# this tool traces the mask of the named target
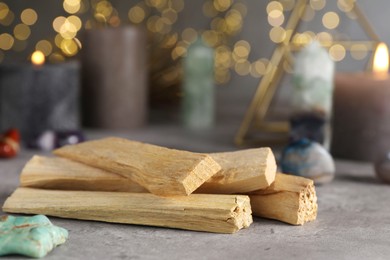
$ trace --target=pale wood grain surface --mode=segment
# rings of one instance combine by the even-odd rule
[[[120,223],[158,226],[219,233],[234,233],[243,228],[247,228],[252,222],[251,210],[248,196],[240,195],[218,195],[194,194],[189,196],[173,197],[161,197],[148,193],[103,192],[85,191],[67,191],[26,188],[19,188],[4,202],[3,211],[12,213],[39,214],[68,218]]]
[[[177,150],[129,140],[122,138],[118,138],[113,137],[99,140],[86,142],[79,144],[66,146],[54,151],[56,155],[74,160],[95,167],[108,171],[116,173],[129,178],[144,187],[152,193],[165,196],[170,195],[186,195],[190,194],[207,180],[221,169],[219,165],[210,156],[203,154]]]

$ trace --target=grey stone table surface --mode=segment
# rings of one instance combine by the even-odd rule
[[[54,218],[50,218],[54,224],[69,229],[69,240],[49,254],[45,259],[303,259],[390,259],[390,186],[375,179],[373,168],[370,164],[342,161],[336,161],[337,178],[330,184],[317,187],[319,210],[317,220],[302,226],[293,226],[275,221],[256,218],[249,228],[232,235],[197,232],[143,226],[115,224]],[[128,132],[88,132],[88,138],[93,139],[110,135],[120,136],[170,147],[202,152],[224,151],[237,149],[231,142],[231,135],[223,129],[216,131],[190,132],[174,127],[156,127]],[[26,161],[38,151],[23,150],[17,158],[6,160],[0,160],[0,205],[9,196],[18,185],[19,174]],[[18,255],[4,258],[19,259]]]

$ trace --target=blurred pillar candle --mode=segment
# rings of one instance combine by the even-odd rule
[[[332,104],[333,89],[334,67],[334,63],[330,58],[328,52],[317,42],[312,42],[301,51],[297,56],[294,67],[293,84],[293,113],[290,120],[291,126],[291,138],[295,141],[305,138],[315,141],[324,145],[327,150],[329,150],[331,137],[331,126]]]
[[[75,130],[79,128],[79,64],[75,62],[70,62],[58,64],[43,64],[44,60],[44,55],[36,52],[32,57],[39,59],[40,65],[26,64],[12,64],[0,66],[0,130],[4,130],[13,127],[19,129],[21,133],[23,142],[27,142],[33,139],[46,130]]]
[[[334,110],[334,120],[333,124],[334,128],[332,144],[332,154],[336,157],[348,159],[367,161],[374,161],[387,152],[390,148],[390,79],[388,75],[388,60],[389,58],[387,53],[382,54],[378,46],[374,59],[374,73],[338,73],[335,77]]]
[[[184,125],[189,128],[196,129],[208,128],[214,125],[215,112],[214,81],[214,50],[208,46],[200,39],[197,39],[188,49],[187,55],[184,61],[184,77],[183,90],[182,113],[182,117]]]
[[[82,59],[82,84],[83,122],[85,126],[92,127],[110,129],[129,129],[139,127],[145,124],[147,120],[148,106],[147,63],[146,39],[143,29],[131,26],[114,28],[92,29],[85,32],[81,57]]]

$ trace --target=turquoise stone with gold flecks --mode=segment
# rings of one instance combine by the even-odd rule
[[[4,216],[0,218],[0,256],[15,254],[38,258],[44,257],[46,255],[57,246],[64,243],[68,237],[68,232],[66,229],[53,225],[47,217],[43,215],[37,215],[30,217],[24,217]]]

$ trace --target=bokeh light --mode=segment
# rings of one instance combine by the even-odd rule
[[[214,0],[213,3],[214,6],[217,11],[222,12],[227,11],[225,10],[229,9],[232,4],[232,0]]]
[[[333,41],[333,37],[330,33],[326,32],[320,32],[316,35],[316,39],[321,42],[331,42]]]
[[[355,2],[355,0],[338,0],[337,3],[338,8],[342,11],[345,12],[349,12],[353,10]]]
[[[10,11],[8,5],[3,2],[0,2],[0,20],[1,20],[5,19]]]
[[[237,62],[234,67],[235,70],[238,75],[245,76],[249,74],[251,69],[251,65],[249,61],[245,60],[243,61]]]
[[[339,18],[338,14],[334,12],[329,12],[325,13],[322,19],[322,22],[324,26],[328,29],[335,29],[339,24],[340,19]]]
[[[340,61],[344,59],[346,54],[346,50],[345,50],[344,46],[343,46],[339,44],[334,44],[336,45],[331,46],[329,50],[330,57],[335,61]]]
[[[0,34],[0,49],[5,50],[7,50],[6,51],[11,49],[13,45],[15,40],[14,40],[13,36],[7,33],[2,33],[4,34]]]
[[[357,60],[362,60],[366,58],[368,54],[368,49],[366,45],[362,44],[355,44],[351,46],[350,52],[352,57]]]
[[[268,23],[272,26],[281,26],[284,22],[285,17],[284,16],[283,11],[282,11],[275,9],[271,11],[270,11],[268,15]]]
[[[326,0],[310,0],[310,4],[311,8],[317,11],[318,11],[324,8],[326,4]]]
[[[197,38],[198,34],[196,30],[190,27],[185,29],[184,29],[181,35],[182,38],[184,42],[190,43],[194,42]]]
[[[284,11],[283,5],[278,1],[272,1],[270,2],[269,2],[266,8],[267,14],[270,14],[271,12],[276,10],[282,12]]]
[[[133,23],[138,24],[144,21],[146,13],[144,9],[140,6],[136,5],[129,10],[128,15],[129,20]]]
[[[63,8],[66,12],[70,14],[74,14],[80,11],[81,7],[81,1],[79,0],[64,0],[63,3]]]
[[[73,39],[64,39],[61,43],[60,47],[62,52],[67,56],[72,56],[76,55],[78,51],[78,47],[76,43]]]
[[[13,32],[15,38],[19,40],[24,40],[28,39],[31,33],[30,27],[24,24],[19,24],[15,26]]]
[[[53,48],[52,44],[49,41],[45,40],[41,40],[35,45],[35,49],[42,52],[45,56],[49,56],[52,52]]]
[[[34,51],[31,56],[31,62],[35,65],[43,65],[45,62],[45,58],[44,54],[40,51]]]
[[[20,16],[21,17],[21,21],[25,24],[30,26],[33,25],[37,22],[38,16],[38,15],[35,10],[34,10],[30,8],[23,10]]]
[[[274,27],[270,30],[269,35],[270,39],[275,43],[280,43],[284,41],[286,37],[286,32],[284,28],[280,27]]]

